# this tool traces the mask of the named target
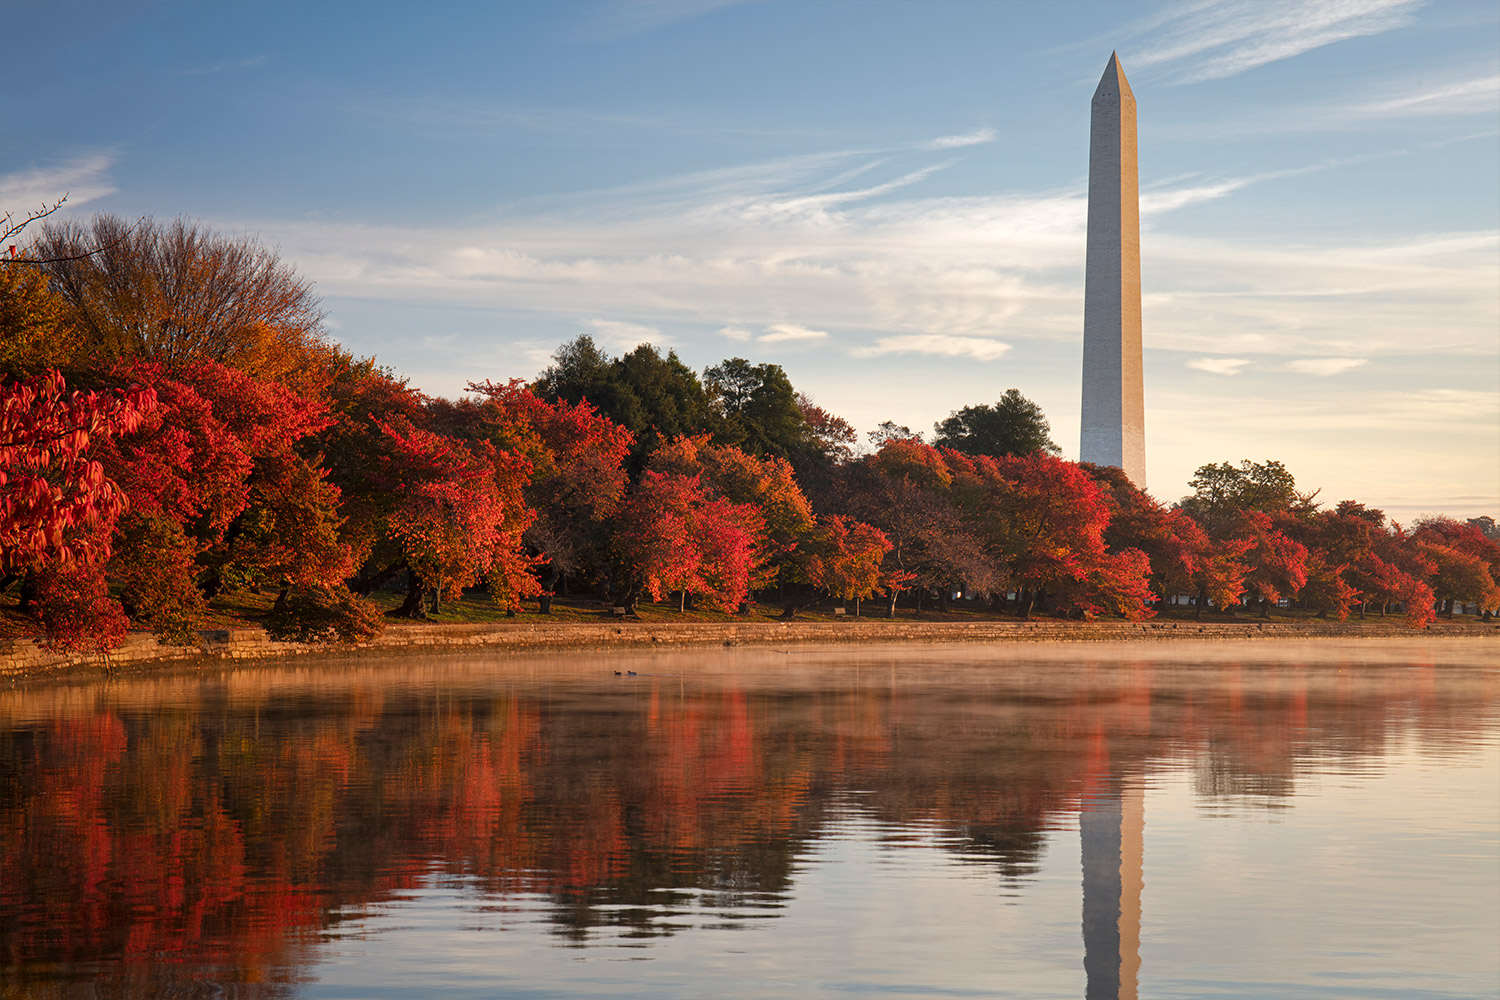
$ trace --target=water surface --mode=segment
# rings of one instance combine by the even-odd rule
[[[1494,643],[1414,642],[1287,645],[1273,643],[737,650],[336,661],[93,684],[38,685],[0,693],[0,997],[213,995],[313,997],[1471,997],[1500,995],[1500,679]]]

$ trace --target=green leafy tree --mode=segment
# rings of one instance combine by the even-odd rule
[[[576,405],[586,401],[601,415],[629,430],[634,439],[630,465],[636,472],[644,465],[645,457],[662,443],[681,436],[718,432],[723,423],[699,377],[670,350],[664,358],[652,345],[643,343],[619,359],[611,358],[586,335],[561,346],[553,356],[554,363],[532,384],[532,391],[548,404],[562,401]]]
[[[1280,461],[1258,463],[1245,459],[1236,466],[1228,462],[1204,465],[1197,469],[1190,485],[1195,492],[1179,501],[1179,506],[1212,533],[1227,523],[1238,520],[1244,512],[1253,511],[1274,515],[1310,516],[1316,508],[1316,492],[1305,494],[1298,491],[1294,477]]]
[[[973,455],[988,455],[993,457],[1026,455],[1034,453],[1060,454],[1061,450],[1050,438],[1050,426],[1039,405],[1021,395],[1018,390],[1011,388],[993,406],[984,404],[963,407],[935,425],[936,437],[933,444]]]
[[[825,453],[823,444],[806,418],[797,394],[781,366],[769,363],[756,365],[742,358],[732,358],[705,370],[705,382],[723,411],[726,424],[718,436],[726,442],[735,444],[752,455],[784,458],[797,463]]]

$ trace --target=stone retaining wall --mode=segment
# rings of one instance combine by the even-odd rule
[[[1264,622],[1249,620],[1234,623],[1005,621],[993,622],[919,622],[876,619],[851,619],[832,622],[659,623],[617,622],[554,624],[393,625],[372,642],[355,647],[317,646],[272,641],[261,628],[199,631],[197,646],[165,646],[147,633],[131,633],[122,647],[107,654],[56,653],[29,639],[0,640],[0,678],[16,679],[83,670],[118,671],[156,664],[189,666],[313,653],[403,654],[418,649],[457,649],[483,647],[520,650],[619,646],[760,645],[823,643],[1036,642],[1206,639],[1409,638],[1417,636],[1500,636],[1500,623],[1439,623],[1423,634],[1396,623]]]

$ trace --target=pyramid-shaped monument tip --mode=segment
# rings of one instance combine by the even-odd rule
[[[1106,94],[1110,95],[1119,94],[1125,95],[1133,99],[1133,93],[1119,61],[1117,53],[1113,51],[1096,90],[1096,96]]]

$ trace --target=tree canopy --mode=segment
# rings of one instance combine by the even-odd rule
[[[936,434],[933,444],[972,455],[988,455],[993,457],[1026,455],[1035,453],[1060,454],[1062,450],[1050,439],[1050,426],[1039,405],[1026,398],[1016,388],[1011,388],[993,405],[982,404],[963,407],[934,425]]]

